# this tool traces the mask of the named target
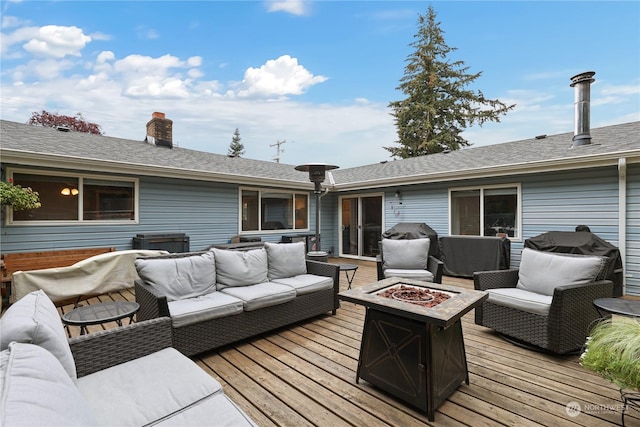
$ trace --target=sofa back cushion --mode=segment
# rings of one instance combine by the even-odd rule
[[[69,378],[68,374],[53,354],[37,345],[15,342],[11,342],[7,349],[0,353],[0,425],[5,426],[83,426],[98,425],[97,420],[89,410],[75,383]]]
[[[39,290],[31,292],[11,305],[0,320],[0,351],[8,348],[10,342],[28,343],[40,346],[54,355],[72,380],[77,381],[76,367],[60,316],[54,304],[43,291]]]
[[[524,248],[522,254],[519,271],[519,278],[516,288],[545,295],[552,296],[555,288],[559,286],[589,283],[601,277],[606,266],[607,258],[596,256],[561,254],[534,250],[529,248]]]
[[[427,269],[430,239],[426,238],[420,239],[404,239],[400,240],[388,239],[382,239],[381,243],[382,249],[383,265],[383,269]]]
[[[268,280],[293,277],[307,273],[305,254],[305,243],[301,241],[294,243],[286,243],[280,244],[265,242],[265,248],[268,260]]]
[[[268,281],[268,264],[266,250],[263,248],[245,251],[237,251],[214,248],[212,250],[214,254],[217,276],[217,285],[219,289],[236,286],[247,286]]]
[[[173,256],[146,258],[137,258],[135,264],[138,274],[146,283],[157,288],[171,301],[195,297],[207,294],[216,291],[216,271],[213,252],[207,252],[186,256]]]

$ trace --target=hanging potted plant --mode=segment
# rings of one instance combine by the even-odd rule
[[[617,385],[622,389],[640,391],[640,322],[633,318],[622,317],[620,318],[604,320],[594,327],[586,342],[585,349],[580,358],[582,366],[597,373]]]
[[[34,191],[29,187],[24,188],[20,185],[14,184],[12,179],[10,178],[8,182],[0,181],[0,205],[5,206],[11,206],[14,211],[16,211],[39,208],[41,207],[38,193]]]

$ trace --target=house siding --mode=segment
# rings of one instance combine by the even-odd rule
[[[626,293],[630,295],[636,295],[640,296],[640,164],[632,164],[627,167],[627,191],[626,226],[626,263],[625,267],[626,285]]]

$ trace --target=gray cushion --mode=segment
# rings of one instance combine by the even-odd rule
[[[529,248],[523,249],[519,270],[519,278],[516,288],[547,295],[552,296],[556,287],[565,285],[584,284],[595,280],[606,266],[607,258],[595,256],[577,255],[567,255],[533,250]]]
[[[190,407],[186,410],[172,415],[153,425],[155,426],[200,426],[215,425],[215,427],[258,427],[233,401],[223,394],[215,394],[201,401],[196,405]]]
[[[544,316],[548,316],[553,297],[516,288],[497,288],[487,290],[489,295],[487,302],[509,307],[523,311]]]
[[[157,288],[170,301],[195,297],[216,291],[216,273],[213,252],[182,257],[150,258],[137,258],[135,264],[138,274],[146,283]]]
[[[193,324],[216,318],[242,313],[243,311],[243,301],[222,292],[214,292],[197,297],[172,301],[168,302],[168,306],[172,322],[172,326],[176,328]]]
[[[223,289],[222,292],[231,295],[244,301],[244,311],[251,311],[287,302],[296,298],[296,291],[291,287],[286,285],[270,282],[264,282],[255,285],[236,287],[228,287]]]
[[[428,282],[433,282],[434,277],[432,273],[425,269],[399,269],[392,268],[384,270],[384,278],[397,277]]]
[[[85,400],[81,395],[78,389],[56,357],[42,347],[31,344],[12,342],[7,349],[0,353],[0,425],[5,426],[84,426],[97,425],[97,420],[88,408]]]
[[[166,348],[152,354],[81,377],[78,382],[78,387],[100,424],[106,426],[142,426],[178,413],[213,395],[222,393],[221,385],[191,360],[173,348]],[[211,421],[214,425],[215,412]]]
[[[215,256],[218,289],[237,286],[246,286],[268,281],[267,280],[268,267],[266,250],[263,248],[245,251],[224,250],[215,248],[213,252]]]
[[[295,289],[297,295],[302,295],[321,290],[329,289],[333,288],[333,279],[329,277],[310,274],[304,274],[291,277],[275,279],[272,282],[283,284],[291,287]]]
[[[55,356],[73,381],[77,379],[75,364],[60,316],[53,303],[42,290],[31,292],[10,306],[0,320],[0,349],[5,350],[12,341],[38,345],[50,352]]]
[[[382,247],[383,265],[383,269],[391,268],[398,269],[425,269],[427,268],[430,239],[426,238],[424,239],[406,239],[402,240],[382,239],[381,243]]]
[[[277,244],[266,242],[265,247],[268,259],[268,276],[269,280],[292,277],[307,273],[306,267],[305,250],[305,243],[301,241],[302,242]]]

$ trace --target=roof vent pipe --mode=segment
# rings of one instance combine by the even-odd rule
[[[596,80],[592,77],[596,74],[592,71],[587,71],[571,77],[572,82],[570,86],[575,88],[574,93],[574,104],[575,108],[574,117],[574,128],[573,147],[591,144],[590,125],[590,84]]]

